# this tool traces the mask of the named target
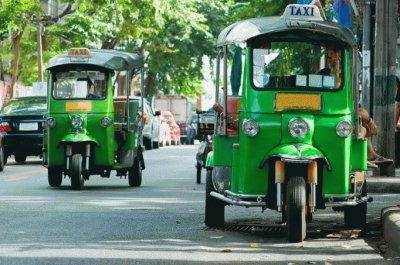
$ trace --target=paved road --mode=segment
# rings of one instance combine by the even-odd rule
[[[320,211],[314,217],[314,223],[309,226],[307,240],[297,244],[287,244],[284,229],[279,223],[280,215],[272,211],[260,213],[259,209],[247,209],[235,207],[227,207],[226,219],[228,224],[224,230],[217,230],[204,227],[203,220],[204,196],[204,184],[195,184],[194,158],[197,146],[173,146],[145,152],[147,168],[144,172],[143,187],[129,189],[127,180],[112,176],[109,180],[96,177],[85,183],[84,191],[71,191],[69,179],[64,180],[61,188],[55,189],[48,187],[46,171],[37,159],[28,160],[27,164],[19,165],[11,161],[0,174],[0,264],[206,264],[393,264],[400,264],[399,260],[385,258],[386,246],[380,236],[380,208],[400,202],[400,196],[396,194],[376,195],[368,211],[369,229],[365,235],[343,229],[343,215],[330,210]]]

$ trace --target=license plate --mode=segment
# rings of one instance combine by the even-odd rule
[[[38,130],[38,123],[20,123],[19,126],[19,130],[22,131],[33,131]]]
[[[321,95],[317,94],[307,94],[277,93],[275,103],[275,109],[279,111],[286,110],[321,110],[322,108],[321,99]]]

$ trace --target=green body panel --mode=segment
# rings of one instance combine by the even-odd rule
[[[108,115],[106,113],[92,114],[86,114],[83,127],[86,133],[73,134],[71,128],[71,122],[68,114],[53,114],[50,116],[56,119],[56,127],[47,129],[48,163],[50,166],[61,165],[65,165],[65,151],[63,143],[69,142],[73,143],[96,142],[94,155],[96,165],[107,166],[114,166],[114,153],[116,149],[115,142],[108,139],[114,139],[114,129],[112,125],[106,128],[102,127],[100,124],[100,119]]]
[[[210,168],[214,167],[214,153],[215,152],[211,151],[207,154],[206,165],[206,167],[212,167]]]
[[[352,154],[355,154],[351,156],[351,165],[353,170],[363,171],[367,170],[367,139],[355,139],[352,143]]]
[[[338,90],[313,91],[291,90],[269,90],[257,91],[251,86],[250,57],[250,48],[247,48],[242,91],[242,96],[239,115],[239,137],[214,136],[214,154],[209,156],[208,165],[232,167],[231,184],[231,191],[241,194],[266,194],[268,190],[268,183],[269,167],[267,163],[262,169],[261,163],[273,156],[297,156],[299,146],[302,150],[300,158],[322,159],[327,162],[323,168],[322,195],[332,194],[341,195],[350,194],[350,175],[353,170],[366,170],[366,141],[357,139],[354,134],[344,138],[337,135],[336,126],[340,121],[349,120],[354,126],[354,103],[352,91],[352,87],[350,51],[346,50],[344,56],[344,69],[343,86]],[[276,93],[317,94],[321,95],[321,110],[291,110],[279,111],[275,110]],[[301,139],[293,138],[288,131],[288,122],[295,117],[301,117],[309,123],[309,131],[305,138]],[[253,137],[245,135],[242,130],[242,123],[244,119],[254,119],[260,127],[257,135]],[[240,147],[234,151],[232,147],[233,143],[238,143]]]
[[[234,143],[237,143],[238,139],[238,137],[234,136],[215,136],[214,139],[214,144],[213,148],[214,152],[214,166],[231,166],[232,164],[232,152],[233,148],[232,147]]]

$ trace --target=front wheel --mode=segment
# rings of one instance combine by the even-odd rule
[[[70,173],[71,181],[71,185],[72,189],[77,190],[82,190],[84,186],[84,178],[82,174],[82,155],[80,154],[75,154],[72,156],[71,163]]]
[[[62,171],[58,169],[52,168],[54,167],[49,167],[48,170],[48,182],[51,187],[60,187],[62,183]]]
[[[306,185],[303,177],[300,176],[290,177],[287,183],[286,199],[287,207],[287,224],[288,242],[300,242],[304,240],[306,235],[306,216],[305,212],[306,200]]]
[[[216,198],[211,196],[210,193],[211,191],[215,191],[212,181],[212,170],[208,169],[207,171],[206,178],[206,187],[205,210],[205,224],[208,226],[218,227],[222,227],[224,224],[224,213],[225,207],[224,203]]]
[[[128,175],[129,181],[129,185],[132,187],[137,187],[141,186],[142,178],[142,162],[141,160],[138,156],[134,158],[134,162],[133,166],[129,169]]]
[[[196,182],[197,184],[201,184],[201,175],[202,167],[201,163],[198,163],[197,161],[196,166]]]

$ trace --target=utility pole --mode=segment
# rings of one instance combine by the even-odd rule
[[[377,124],[380,130],[377,137],[374,140],[379,153],[384,156],[394,158],[395,151],[394,130],[395,132],[394,117],[394,101],[396,90],[396,50],[397,34],[398,4],[397,0],[380,0],[376,2],[376,20],[375,41],[374,72],[373,111],[373,117]]]
[[[42,37],[43,27],[41,23],[40,23],[38,18],[37,29],[37,54],[38,72],[38,82],[42,82],[43,80],[43,67],[42,50]]]
[[[363,107],[371,113],[372,110],[370,101],[371,95],[371,64],[372,60],[371,53],[371,27],[372,23],[371,22],[372,18],[371,5],[374,4],[374,0],[364,0],[363,3],[364,7],[363,16],[363,27],[362,50],[362,103]]]

